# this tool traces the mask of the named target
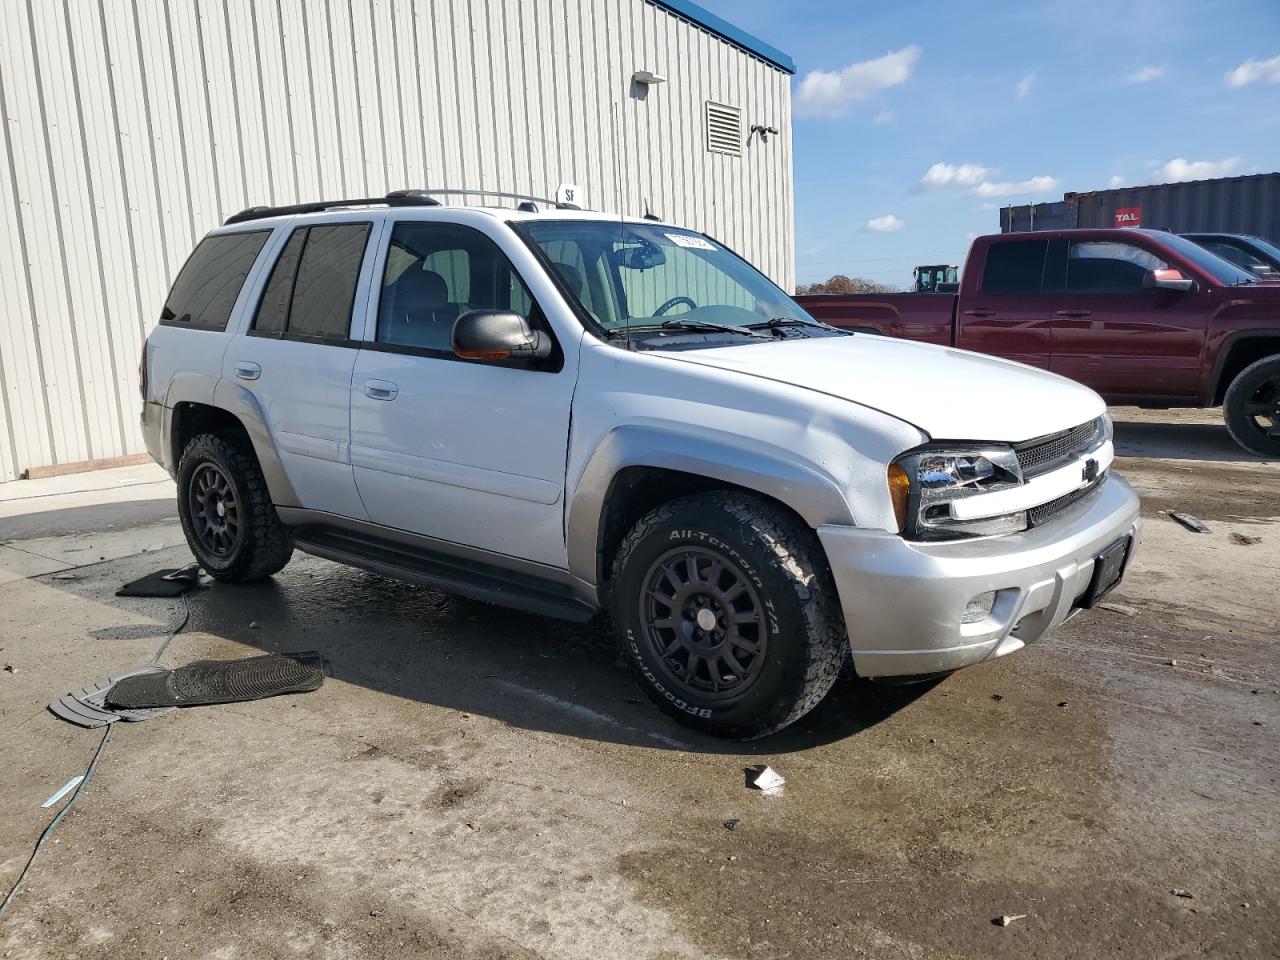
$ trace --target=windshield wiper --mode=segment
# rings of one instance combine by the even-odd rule
[[[747,325],[747,329],[758,330],[766,329],[775,330],[790,326],[813,327],[849,335],[854,331],[843,330],[815,320],[787,317],[777,317],[766,321]]]
[[[688,320],[674,318],[662,322],[659,326],[664,329],[678,329],[696,332],[725,332],[758,339],[768,339],[761,334],[753,330],[754,325],[748,326],[734,326],[706,321]]]

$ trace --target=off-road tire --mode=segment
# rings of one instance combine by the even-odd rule
[[[1270,382],[1280,384],[1280,355],[1273,355],[1254,362],[1239,373],[1233,380],[1225,393],[1223,413],[1228,431],[1239,446],[1252,453],[1262,456],[1280,456],[1280,438],[1270,437],[1260,430],[1248,408],[1254,401],[1255,395]]]
[[[824,554],[814,532],[792,514],[764,499],[737,492],[714,492],[681,498],[658,507],[642,518],[621,542],[613,567],[610,603],[615,635],[640,687],[659,708],[683,724],[714,735],[740,739],[758,738],[784,728],[817,706],[835,683],[848,639],[835,588]],[[766,611],[764,652],[758,674],[739,693],[715,699],[690,688],[679,674],[681,670],[650,644],[644,604],[655,566],[684,547],[721,556],[746,575]],[[708,674],[716,664],[705,664]]]
[[[190,549],[205,571],[218,580],[234,583],[245,583],[270,577],[288,563],[294,548],[288,529],[282,524],[271,501],[261,468],[247,438],[224,434],[199,434],[189,442],[181,456],[177,479],[179,515]],[[228,553],[221,557],[210,551],[196,532],[189,492],[194,475],[205,463],[216,467],[228,480],[238,506],[239,526]]]

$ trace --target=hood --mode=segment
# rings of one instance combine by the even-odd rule
[[[970,352],[878,336],[857,334],[838,338],[792,339],[668,353],[672,358],[809,389],[875,409],[913,424],[934,439],[1017,443],[1073,427],[1100,416],[1106,405],[1094,391],[1066,378],[1029,366]]]

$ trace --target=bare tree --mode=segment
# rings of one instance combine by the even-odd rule
[[[843,275],[836,275],[825,281],[809,284],[801,284],[797,286],[796,291],[797,295],[815,294],[846,294],[887,293],[896,292],[897,288],[891,285],[879,283],[862,278],[853,278]]]

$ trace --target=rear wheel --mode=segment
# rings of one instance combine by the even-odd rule
[[[203,434],[191,439],[182,455],[177,478],[179,515],[189,546],[205,571],[215,578],[230,582],[247,582],[271,576],[288,564],[294,545],[286,527],[280,522],[269,496],[263,474],[251,448],[245,439],[221,434]]]
[[[1229,432],[1239,445],[1250,452],[1265,456],[1280,456],[1280,355],[1264,358],[1252,364],[1239,373],[1227,389],[1224,401],[1224,416]]]
[[[787,726],[816,706],[829,691],[838,673],[846,635],[830,574],[813,532],[792,515],[766,500],[739,493],[710,493],[681,499],[657,508],[641,520],[624,539],[615,562],[611,598],[612,616],[624,656],[635,672],[639,685],[661,709],[685,724],[717,735],[744,738],[759,737]]]

